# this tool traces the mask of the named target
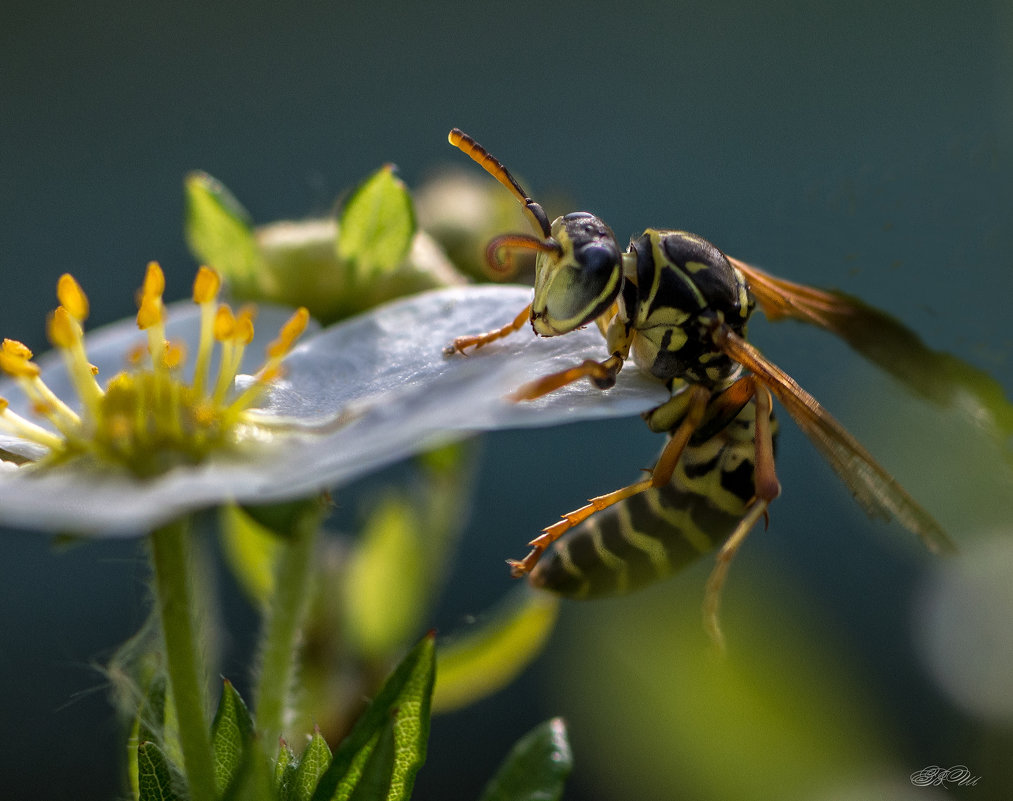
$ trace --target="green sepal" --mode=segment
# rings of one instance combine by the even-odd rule
[[[394,738],[394,759],[386,799],[392,801],[409,798],[417,771],[425,761],[430,719],[430,705],[435,669],[435,637],[431,632],[411,650],[387,680],[373,701],[335,752],[331,765],[320,781],[311,801],[346,801],[364,778],[372,753],[387,747],[383,742],[383,730],[391,725]],[[383,763],[379,757],[371,768],[371,783],[376,781],[374,771]]]
[[[316,512],[327,502],[324,496],[313,496],[313,497],[284,502],[268,504],[258,504],[242,505],[242,510],[261,526],[281,537],[286,537],[295,531],[306,514]]]
[[[137,781],[139,801],[183,801],[187,796],[178,789],[182,786],[182,779],[155,742],[141,741],[137,748]]]
[[[249,759],[254,733],[254,725],[246,705],[231,683],[225,679],[221,698],[212,725],[211,740],[215,764],[215,784],[219,794],[223,794],[232,784],[244,761]]]
[[[395,270],[407,255],[416,227],[413,205],[409,192],[401,181],[395,177],[393,165],[385,165],[356,188],[343,208],[339,223],[340,233],[337,243],[337,252],[339,259],[351,266],[353,275],[359,283],[367,283],[375,277]]]
[[[233,504],[226,504],[219,510],[219,528],[224,556],[232,572],[250,599],[262,608],[266,607],[274,592],[276,567],[282,545],[280,538],[269,528],[260,523],[245,509]]]
[[[496,773],[483,790],[480,801],[556,801],[562,797],[565,782],[573,767],[573,760],[565,723],[561,718],[553,718],[540,725],[519,740],[514,746]]]
[[[438,677],[433,700],[433,711],[438,712],[450,711],[470,704],[502,688],[516,677],[541,651],[557,619],[559,604],[558,596],[535,591],[524,584],[511,593],[476,627],[458,636],[453,635],[440,645]]]
[[[368,658],[385,658],[416,631],[429,594],[428,563],[423,532],[420,528],[419,511],[398,495],[390,494],[370,515],[350,559],[344,589],[344,606],[349,634],[355,640],[358,650]]]
[[[303,752],[293,775],[288,798],[292,801],[308,801],[312,798],[320,780],[332,762],[331,751],[320,731],[317,728]]]
[[[274,780],[275,796],[281,801],[287,801],[291,798],[298,762],[292,750],[283,738],[279,738],[279,749],[274,771]]]
[[[192,252],[199,261],[212,267],[236,288],[250,287],[256,284],[258,274],[263,266],[263,258],[253,230],[250,215],[222,183],[204,172],[194,171],[185,177],[184,186],[185,203],[184,222],[185,237]]]

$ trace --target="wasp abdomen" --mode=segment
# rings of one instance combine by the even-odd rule
[[[702,443],[687,446],[678,469],[669,485],[637,494],[597,514],[562,536],[542,557],[529,576],[534,585],[567,597],[583,599],[622,595],[670,575],[719,546],[736,528],[754,495],[755,425],[755,404],[750,402],[726,428]]]

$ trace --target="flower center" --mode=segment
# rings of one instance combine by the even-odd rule
[[[178,465],[199,463],[212,451],[235,447],[242,439],[247,426],[269,427],[262,417],[255,420],[246,413],[281,372],[281,361],[306,327],[309,312],[303,307],[296,311],[267,349],[267,359],[248,388],[237,394],[233,387],[245,350],[254,336],[254,310],[246,307],[235,314],[229,306],[218,301],[221,279],[212,269],[201,267],[194,282],[193,299],[200,308],[200,331],[192,380],[182,377],[187,355],[184,346],[165,337],[164,276],[158,264],[151,262],[139,295],[137,326],[147,334],[147,345],[130,354],[131,368],[112,377],[104,388],[96,380],[97,369],[88,362],[82,325],[90,310],[87,297],[69,273],[61,277],[56,290],[60,304],[49,317],[47,329],[50,341],[61,352],[80,404],[78,411],[54,394],[42,379],[30,350],[20,342],[5,339],[0,347],[0,369],[14,379],[30,401],[32,412],[50,425],[44,427],[12,411],[6,399],[0,398],[0,428],[46,449],[46,455],[36,465],[59,463],[82,458],[124,467],[141,478],[160,474]],[[213,375],[210,367],[216,344],[219,350],[217,374]]]

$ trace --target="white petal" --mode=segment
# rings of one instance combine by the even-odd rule
[[[285,380],[271,394],[264,411],[303,424],[318,424],[353,409],[354,420],[326,431],[287,434],[254,451],[239,455],[217,454],[198,467],[178,469],[148,481],[71,466],[34,473],[0,474],[0,520],[7,523],[112,536],[142,533],[189,510],[215,505],[224,501],[265,502],[309,495],[318,489],[332,488],[424,448],[481,430],[554,424],[582,419],[631,415],[649,409],[668,398],[664,388],[629,364],[623,371],[615,388],[602,392],[581,381],[534,402],[514,403],[504,397],[526,381],[605,355],[603,340],[595,326],[552,339],[537,338],[528,327],[469,356],[444,357],[442,350],[454,337],[504,325],[530,301],[530,288],[483,286],[435,291],[399,301],[312,336],[289,355]],[[109,333],[109,352],[124,346],[118,332]],[[107,356],[106,337],[92,359]]]

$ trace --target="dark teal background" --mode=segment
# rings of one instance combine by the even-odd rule
[[[174,298],[185,295],[195,266],[183,243],[181,181],[188,169],[201,168],[222,179],[260,222],[327,212],[338,194],[384,162],[394,162],[410,186],[439,165],[463,160],[445,142],[452,125],[470,132],[518,173],[535,198],[561,192],[608,220],[621,238],[650,226],[689,228],[729,252],[794,280],[842,288],[894,314],[928,342],[992,373],[1013,394],[1009,313],[1013,292],[1013,10],[1009,2],[651,3],[507,3],[453,7],[437,4],[360,3],[82,4],[9,0],[0,14],[0,331],[44,350],[43,323],[59,274],[71,270],[92,296],[94,325],[127,316],[147,259],[161,260]],[[0,548],[0,797],[110,799],[119,788],[113,754],[118,741],[101,674],[92,669],[141,623],[145,602],[143,554],[135,543],[95,544],[56,554],[39,534],[3,530]],[[964,759],[954,738],[976,726],[949,706],[915,663],[907,637],[912,590],[928,561],[899,530],[868,522],[791,424],[787,424],[778,462],[785,495],[775,506],[769,533],[752,538],[735,573],[775,566],[798,583],[834,631],[857,648],[856,664],[878,693],[912,768]],[[490,436],[462,558],[436,624],[448,629],[482,610],[508,587],[501,559],[520,555],[524,540],[585,497],[627,483],[659,445],[637,419]],[[943,449],[938,419],[827,335],[794,325],[755,324],[753,340],[840,416],[958,538],[994,500]],[[420,798],[473,798],[511,741],[561,708],[539,664],[516,688],[471,710],[434,721],[429,764],[418,780]],[[575,733],[579,768],[567,798],[595,797]],[[560,629],[592,612],[568,607]],[[52,764],[46,756],[57,741],[67,754]],[[234,625],[250,623],[238,608]]]

